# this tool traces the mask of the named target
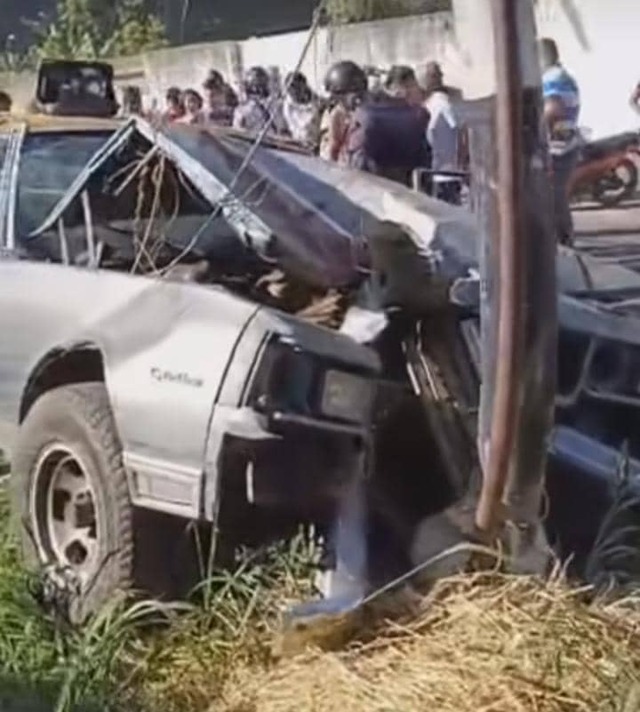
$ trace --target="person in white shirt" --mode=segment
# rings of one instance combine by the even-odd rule
[[[301,73],[294,73],[286,78],[285,85],[288,89],[283,106],[284,117],[290,134],[294,141],[310,147],[315,147],[319,141],[320,119],[319,103],[308,84],[306,77]]]
[[[445,86],[443,73],[439,63],[432,62],[427,66],[426,75],[426,89],[427,97],[424,105],[430,116],[427,132],[427,138],[432,150],[432,171],[460,171],[459,163],[461,134],[461,127],[452,98],[452,91]],[[459,204],[462,184],[459,178],[435,174],[433,179],[434,189],[434,197],[455,204]]]

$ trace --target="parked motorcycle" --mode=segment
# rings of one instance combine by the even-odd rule
[[[626,132],[608,138],[587,142],[582,146],[580,158],[569,185],[569,195],[574,200],[587,197],[606,207],[612,207],[633,196],[638,186],[638,169],[634,156],[640,156],[640,134],[636,132]]]

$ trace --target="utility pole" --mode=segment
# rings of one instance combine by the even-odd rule
[[[541,118],[541,85],[532,0],[453,0],[458,45],[466,48],[476,108],[470,115],[473,205],[482,230],[482,350],[483,364],[479,445],[484,474],[474,522],[479,533],[489,540],[502,531],[505,520],[515,524],[514,557],[522,569],[539,569],[543,564],[545,547],[539,516],[546,463],[547,437],[553,422],[557,341],[555,261],[556,245],[552,219],[552,203],[548,184],[546,147]]]

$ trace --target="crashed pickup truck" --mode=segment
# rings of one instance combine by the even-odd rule
[[[257,147],[249,137],[224,129],[153,125],[140,118],[102,129],[64,125],[52,120],[44,128],[28,121],[11,124],[0,136],[3,187],[0,277],[0,433],[12,465],[11,485],[23,543],[31,561],[64,573],[74,592],[73,618],[81,620],[116,589],[130,584],[146,551],[135,530],[138,513],[152,511],[176,520],[215,524],[220,534],[218,546],[258,536],[263,520],[314,521],[329,530],[340,502],[355,483],[367,483],[369,549],[376,553],[375,576],[387,579],[409,568],[420,521],[459,498],[477,467],[477,420],[481,374],[477,224],[472,214],[387,181],[330,165],[290,145],[266,141]],[[561,339],[557,429],[552,440],[550,537],[562,555],[590,553],[609,507],[620,447],[629,441],[635,454],[634,350],[640,343],[633,295],[640,295],[640,275],[622,266],[572,252],[559,254]],[[588,514],[575,506],[576,490],[591,508]]]
[[[1,342],[0,351],[0,418],[3,447],[10,456],[14,502],[29,560],[73,571],[79,595],[74,617],[79,618],[132,579],[136,562],[134,510],[146,509],[187,520],[219,523],[222,536],[251,535],[260,527],[252,509],[272,506],[294,518],[324,521],[355,474],[364,470],[371,447],[371,422],[379,357],[347,336],[316,325],[323,308],[315,290],[303,287],[295,294],[280,294],[282,280],[269,278],[278,262],[280,245],[272,253],[273,228],[235,199],[230,199],[222,180],[206,165],[219,160],[224,140],[187,131],[175,139],[140,121],[106,131],[71,121],[53,120],[16,126],[0,136],[3,153],[2,259],[0,263]],[[338,275],[342,275],[350,244],[347,239],[335,257]],[[266,198],[264,181],[249,200]],[[303,221],[318,229],[309,209]],[[289,195],[280,191],[278,212]],[[290,313],[278,306],[286,300]],[[281,213],[277,228],[288,218]]]

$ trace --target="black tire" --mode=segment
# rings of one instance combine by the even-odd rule
[[[619,191],[612,193],[608,192],[609,188],[608,179],[603,179],[595,183],[592,196],[595,201],[606,207],[613,207],[630,198],[634,195],[638,185],[639,174],[636,164],[630,159],[625,158],[620,161],[615,170],[616,176],[619,169],[623,169],[627,174],[627,179],[621,182],[621,186]]]
[[[58,388],[45,393],[36,401],[22,424],[14,459],[11,483],[14,512],[19,518],[20,537],[27,565],[39,569],[63,566],[65,562],[56,560],[56,555],[47,543],[47,529],[43,527],[43,517],[47,518],[44,500],[47,485],[44,465],[38,466],[45,454],[58,446],[69,451],[81,465],[92,492],[96,537],[94,563],[80,591],[76,591],[65,613],[72,623],[82,623],[118,592],[129,588],[133,578],[134,557],[133,514],[122,457],[122,452],[105,386],[101,383],[86,383]]]

